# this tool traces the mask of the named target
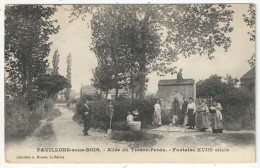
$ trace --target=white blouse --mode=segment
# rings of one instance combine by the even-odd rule
[[[154,106],[155,111],[160,111],[161,109],[160,108],[160,104],[156,103]]]
[[[190,103],[189,102],[187,109],[188,112],[188,109],[194,109],[194,113],[196,110],[196,106],[194,102]]]

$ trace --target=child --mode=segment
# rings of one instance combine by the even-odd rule
[[[139,121],[139,114],[138,109],[136,109],[133,111],[134,121]]]
[[[127,123],[132,122],[134,121],[134,117],[130,111],[128,113],[127,119]]]

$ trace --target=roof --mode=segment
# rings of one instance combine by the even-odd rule
[[[127,90],[123,89],[118,89],[118,93],[121,94],[127,94],[129,92]],[[110,89],[108,93],[111,94],[115,94],[116,93],[116,89],[111,89],[111,91]]]
[[[90,85],[85,85],[83,86],[82,87],[82,92],[85,93],[91,94],[95,94],[97,90],[96,88]]]
[[[158,83],[159,86],[163,86],[174,85],[193,85],[195,81],[192,79],[183,79],[182,82],[180,82],[176,79],[171,79],[173,80],[160,80]]]
[[[255,67],[254,67],[250,70],[240,78],[241,80],[244,79],[248,79],[255,78]]]

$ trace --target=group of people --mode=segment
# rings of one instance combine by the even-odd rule
[[[186,98],[183,98],[184,101],[181,109],[180,107],[178,99],[174,98],[172,105],[172,111],[171,116],[167,116],[171,123],[169,124],[178,126],[182,125],[185,126],[189,126],[188,129],[197,129],[204,132],[211,127],[213,133],[223,133],[222,114],[221,112],[222,110],[221,104],[214,100],[213,100],[212,104],[209,108],[206,100],[199,100],[197,105],[194,103],[193,98],[190,97],[188,102]],[[83,134],[85,136],[89,135],[88,131],[91,127],[90,122],[91,124],[91,118],[92,112],[88,104],[88,100],[84,99],[80,110],[81,112],[84,123],[84,127]],[[155,124],[160,126],[162,125],[162,121],[161,104],[158,98],[154,106],[153,125]],[[138,121],[139,119],[139,113],[137,109],[132,112],[128,112],[127,122]],[[109,102],[107,107],[110,117],[113,117],[113,107],[112,102]],[[111,122],[110,125],[111,128]]]
[[[188,102],[186,98],[183,98],[184,101],[182,105],[182,108],[180,108],[179,102],[177,98],[174,98],[174,100],[172,104],[172,110],[170,116],[165,116],[171,121],[170,125],[174,125],[178,126],[182,125],[185,126],[189,126],[188,129],[195,129],[195,128],[203,132],[204,132],[211,127],[213,133],[223,133],[222,114],[221,112],[222,110],[221,104],[219,102],[218,104],[216,100],[213,100],[212,104],[209,108],[206,100],[200,100],[198,101],[198,105],[195,104],[193,98],[190,97]],[[159,98],[154,106],[154,113],[153,120],[152,124],[155,124],[160,126],[162,125],[162,121],[161,106]]]
[[[91,127],[92,110],[91,109],[88,104],[88,99],[84,98],[86,99],[83,99],[80,107],[79,110],[82,116],[84,128],[83,131],[83,135],[85,136],[89,136],[89,133],[88,132]],[[109,100],[107,105],[106,108],[106,113],[110,119],[110,128],[111,130],[112,119],[114,116],[114,107],[112,103],[113,102]]]

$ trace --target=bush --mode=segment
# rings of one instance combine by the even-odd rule
[[[44,109],[46,113],[48,113],[52,112],[52,111],[54,107],[54,101],[51,99],[46,99],[44,102]]]
[[[48,114],[51,114],[53,109],[54,105],[53,101],[51,99],[47,99],[47,100],[43,102],[39,101],[35,102],[29,106],[28,107],[28,102],[22,99],[17,99],[13,100],[7,101],[5,103],[5,137],[7,140],[10,139],[14,139],[23,138],[29,135],[39,126],[40,122],[40,120],[48,116]]]
[[[30,134],[39,124],[39,123],[41,116],[41,108],[38,108],[34,107],[32,111],[27,105],[27,102],[23,100],[15,100],[13,101],[7,101],[5,104],[5,136],[7,139],[14,138],[23,138]]]
[[[224,126],[226,128],[237,130],[238,129],[254,129],[255,125],[255,96],[254,94],[240,88],[235,87],[237,79],[232,79],[231,75],[223,79],[227,81],[222,81],[222,77],[216,75],[212,75],[212,76],[205,80],[197,82],[197,97],[212,97],[222,104],[223,110]],[[233,129],[232,127],[237,127]]]
[[[141,100],[133,100],[133,102],[129,99],[120,99],[116,101],[113,101],[114,109],[114,116],[112,125],[112,129],[119,130],[127,130],[126,123],[126,118],[128,114],[128,111],[133,111],[134,109],[138,109],[140,115],[140,119],[144,125],[146,123],[151,123],[154,111],[154,105],[156,101],[156,98],[152,97],[147,99]],[[90,101],[89,103],[89,107],[91,108],[93,115],[93,127],[99,127],[103,129],[107,129],[109,126],[109,118],[106,113],[106,107],[109,103],[105,100],[100,100],[96,101]],[[83,102],[82,98],[78,100],[76,107],[76,110],[79,114],[82,110],[83,104]]]
[[[225,123],[225,125],[236,125],[233,123],[241,123],[235,127],[237,128],[230,128],[233,129],[254,129],[255,125],[255,107],[254,109],[255,103],[255,98],[248,92],[243,91],[244,90],[239,90],[239,89],[235,91],[219,97],[219,101],[221,104],[223,108],[223,116]]]

